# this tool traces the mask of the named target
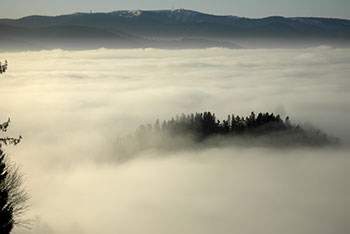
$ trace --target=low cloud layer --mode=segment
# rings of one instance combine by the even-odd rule
[[[32,230],[17,230],[16,233],[190,233],[345,233],[346,227],[345,220],[349,206],[346,196],[348,186],[345,180],[345,169],[349,162],[347,157],[350,140],[348,121],[350,114],[350,83],[348,79],[350,58],[350,49],[317,48],[286,50],[234,50],[220,49],[167,51],[151,49],[119,50],[64,51],[60,50],[1,54],[0,61],[9,60],[9,69],[0,79],[1,117],[4,122],[10,116],[12,121],[7,135],[16,136],[20,134],[25,138],[18,146],[5,148],[12,160],[18,162],[26,176],[32,207],[28,215],[35,220]],[[215,112],[220,119],[234,112],[240,115],[248,115],[251,111],[280,113],[283,117],[289,115],[296,123],[311,123],[328,134],[338,137],[344,143],[341,149],[287,149],[216,147],[199,151],[161,152],[154,150],[143,152],[143,157],[121,164],[111,163],[109,159],[117,157],[115,148],[118,144],[118,139],[134,132],[140,124],[153,123],[155,119],[165,120],[182,113],[202,112],[209,110]],[[172,157],[162,157],[168,153]]]

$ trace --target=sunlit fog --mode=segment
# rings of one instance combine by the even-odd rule
[[[348,233],[349,229],[349,185],[350,105],[350,49],[338,49],[322,46],[303,49],[225,49],[217,48],[194,50],[127,49],[123,50],[104,49],[80,51],[55,50],[31,52],[1,53],[0,61],[8,60],[8,69],[0,78],[0,123],[11,117],[11,125],[5,135],[24,137],[18,146],[6,146],[6,153],[19,165],[26,179],[25,186],[30,194],[30,209],[26,215],[32,222],[31,229],[16,228],[14,234],[85,234],[108,233],[135,234],[227,234],[231,233],[250,234],[256,233],[311,234]],[[126,155],[120,150],[128,136],[133,135],[140,125],[154,124],[156,120],[169,120],[177,115],[213,111],[221,120],[233,113],[246,116],[253,112],[272,112],[284,118],[289,116],[293,123],[316,128],[340,141],[338,146],[302,147],[276,147],[272,144],[216,144],[198,147],[180,140],[175,150],[153,148],[130,151]],[[128,143],[129,150],[139,146]]]

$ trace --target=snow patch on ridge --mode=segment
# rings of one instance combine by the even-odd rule
[[[142,12],[141,10],[126,10],[122,11],[117,11],[111,12],[112,14],[117,15],[123,17],[125,17],[130,18],[139,16],[143,13]]]
[[[143,13],[139,10],[129,10],[128,12],[130,16],[139,16]]]

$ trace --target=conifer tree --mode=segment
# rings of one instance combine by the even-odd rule
[[[12,205],[8,202],[9,198],[9,192],[6,185],[7,184],[7,180],[8,174],[7,167],[5,163],[5,155],[0,147],[0,233],[7,234],[5,233],[10,233],[13,227],[14,222],[13,219],[13,209]]]
[[[22,137],[20,135],[19,138],[7,137],[0,137],[0,234],[9,234],[15,225],[26,226],[27,222],[21,219],[21,215],[26,211],[28,207],[26,203],[29,197],[25,190],[24,190],[22,186],[23,182],[23,178],[19,171],[18,167],[8,159],[3,150],[2,146],[11,144],[16,145],[21,141]],[[6,132],[8,127],[10,123],[10,117],[8,120],[0,125],[0,132]],[[8,64],[6,60],[4,64],[0,63],[0,74],[3,74],[7,69]]]

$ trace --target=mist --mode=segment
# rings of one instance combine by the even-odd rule
[[[12,121],[7,136],[23,135],[23,140],[18,146],[6,148],[6,153],[21,166],[31,198],[31,208],[27,215],[34,220],[32,230],[16,229],[16,234],[33,233],[43,234],[58,233],[267,233],[347,233],[349,227],[346,221],[349,217],[348,180],[350,131],[348,123],[350,112],[349,99],[350,50],[324,47],[301,49],[275,49],[235,50],[216,48],[197,50],[170,50],[148,49],[117,50],[105,49],[78,51],[55,50],[31,52],[1,53],[0,61],[9,60],[9,68],[0,81],[1,121],[10,117]],[[314,126],[328,134],[339,138],[342,143],[340,147],[304,148],[300,147],[278,148],[267,146],[217,146],[169,151],[154,148],[141,151],[120,163],[120,139],[134,133],[140,124],[154,123],[155,119],[168,120],[177,114],[212,111],[222,120],[229,114],[249,115],[251,111],[277,113],[283,117],[290,116],[295,123]]]

